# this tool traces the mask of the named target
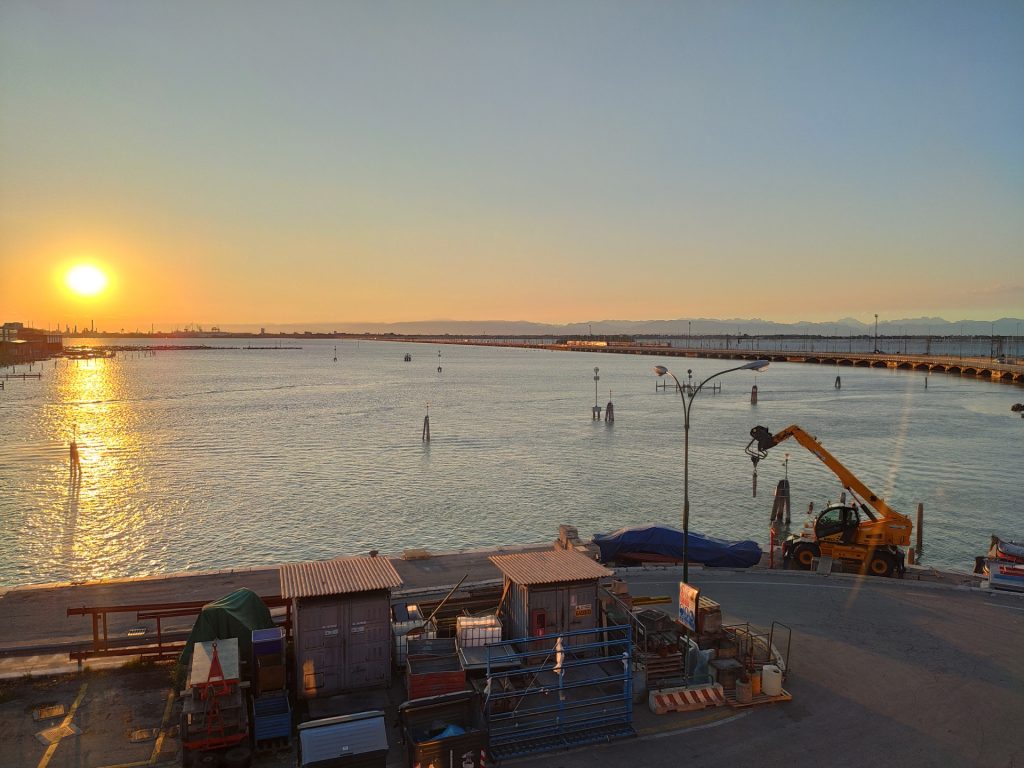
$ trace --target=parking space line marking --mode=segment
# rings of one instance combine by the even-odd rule
[[[704,725],[732,717],[735,713],[730,709],[721,709],[711,713],[691,720],[681,725],[676,722],[666,721],[665,725],[660,727],[656,726],[637,730],[638,736],[650,736],[666,732],[676,733],[688,730]]]
[[[127,763],[115,764],[104,766],[101,768],[149,768],[152,766],[164,766],[176,764],[174,761],[159,763],[157,762],[163,742],[167,732],[167,727],[174,698],[174,692],[172,689],[168,694],[160,729],[153,751],[149,759]]]
[[[61,724],[62,728],[68,726],[71,722],[76,712],[84,697],[87,687],[87,683],[83,683],[76,698],[67,714]],[[57,748],[63,739],[61,739],[49,745],[46,751],[38,764],[38,768],[46,768]]]
[[[1024,611],[1024,608],[1020,607],[1016,607],[997,603],[986,602],[985,605],[990,606],[1008,609],[1018,611]]]
[[[670,731],[663,731],[656,733],[647,733],[638,735],[638,740],[652,740],[705,730],[711,729],[742,718],[750,714],[749,710],[744,712],[734,713],[730,712],[730,716],[722,718],[717,718],[708,722],[678,729]]]
[[[160,732],[156,740],[155,746],[149,761],[149,765],[155,765],[163,744],[164,739],[166,735],[170,714],[174,699],[174,691],[173,689],[168,693],[167,700],[160,728]]]

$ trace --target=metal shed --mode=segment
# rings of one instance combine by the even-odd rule
[[[506,601],[502,610],[508,618],[511,638],[539,637],[595,628],[598,624],[599,604],[597,590],[599,579],[612,576],[613,572],[585,556],[571,550],[553,550],[492,556],[490,559],[505,577]],[[576,636],[568,639],[569,644],[583,643]]]
[[[299,695],[305,698],[325,697],[352,690],[390,685],[391,679],[390,591],[403,583],[389,559],[382,557],[346,557],[337,559],[283,565],[280,570],[281,595],[293,600],[296,673],[296,687]]]

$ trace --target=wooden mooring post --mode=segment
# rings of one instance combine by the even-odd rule
[[[916,550],[919,556],[923,551],[923,516],[924,510],[923,503],[919,503],[917,508],[916,531]]]
[[[770,520],[773,524],[775,523],[789,525],[791,520],[791,510],[790,489],[788,479],[779,480],[776,490]]]

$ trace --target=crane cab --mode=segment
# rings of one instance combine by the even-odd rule
[[[880,529],[885,523],[868,506],[852,504],[832,504],[823,509],[814,520],[812,531],[807,531],[802,535],[791,535],[783,544],[783,557],[800,568],[809,569],[817,558],[824,556],[849,563],[856,568],[872,575],[887,576],[904,572],[904,554],[898,547],[884,543],[885,537]]]

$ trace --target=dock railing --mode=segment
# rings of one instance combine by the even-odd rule
[[[114,606],[99,606],[67,608],[67,616],[90,616],[92,625],[92,642],[69,651],[69,658],[80,663],[91,658],[123,656],[137,656],[154,660],[169,660],[177,657],[183,648],[190,629],[178,628],[166,631],[162,622],[168,619],[193,616],[197,616],[211,600],[170,603],[157,603]],[[291,639],[292,629],[292,600],[274,595],[259,598],[271,611],[275,623],[285,628],[286,639]],[[149,627],[138,625],[129,628],[124,636],[111,638],[109,628],[109,616],[133,613],[137,622],[155,621],[155,636],[149,634]]]

